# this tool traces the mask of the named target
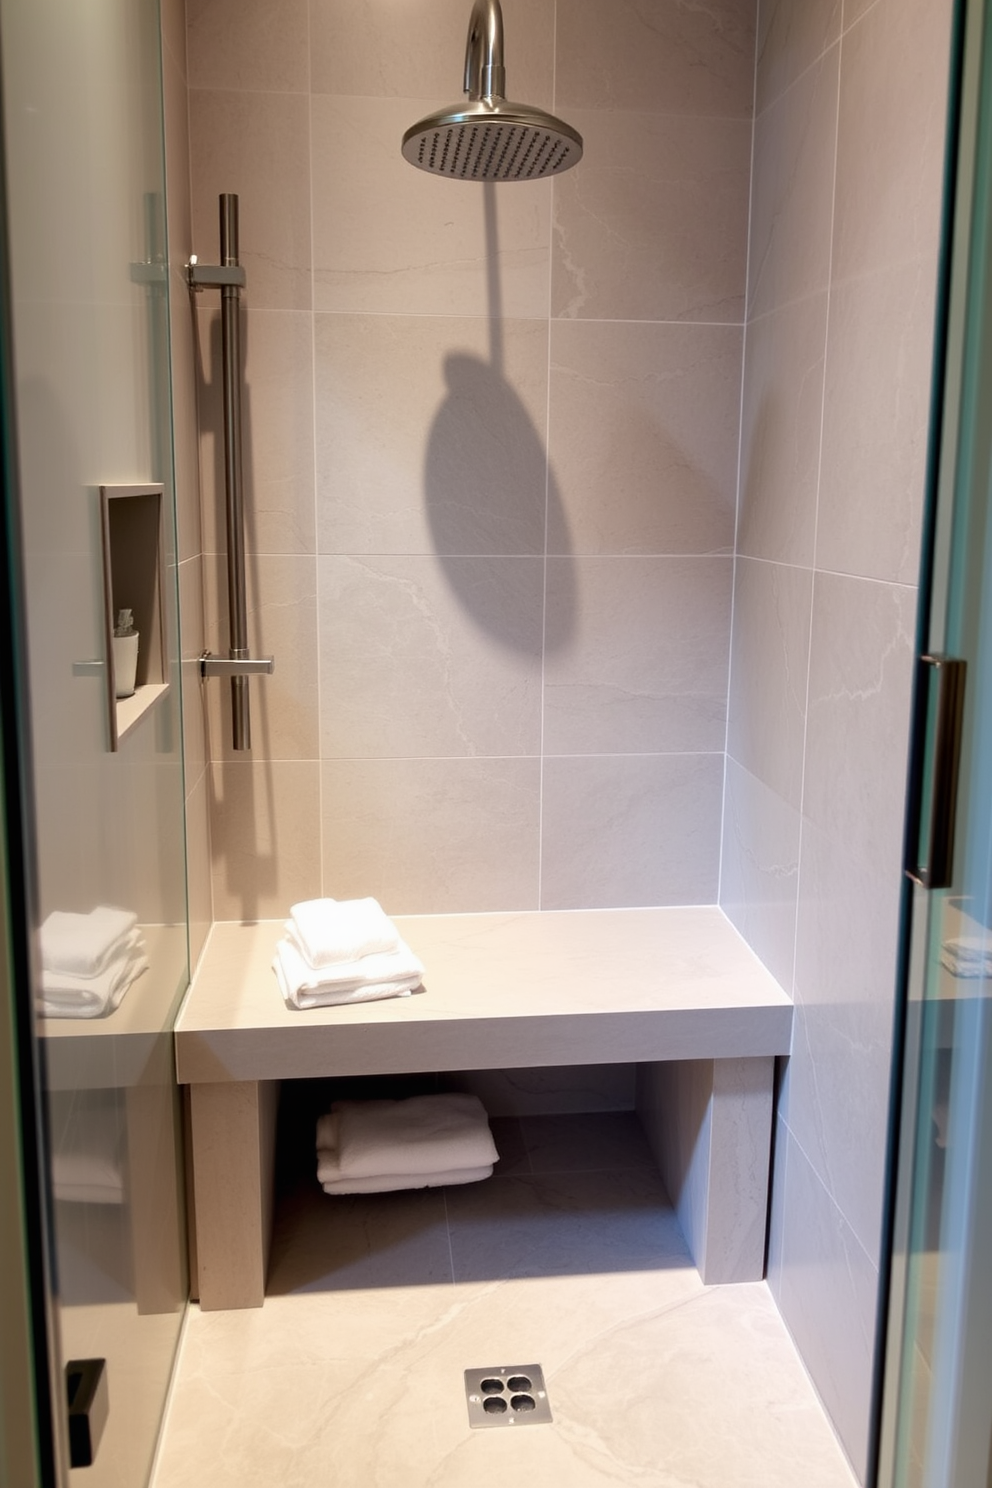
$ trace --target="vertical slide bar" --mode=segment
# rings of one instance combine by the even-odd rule
[[[225,479],[230,640],[231,659],[248,658],[242,460],[240,309],[240,291],[236,285],[222,285],[221,293]],[[235,193],[220,194],[220,256],[222,267],[239,267],[238,197]],[[243,674],[231,677],[233,733],[234,750],[250,749],[249,678]]]

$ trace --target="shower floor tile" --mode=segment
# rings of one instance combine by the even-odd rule
[[[313,1488],[499,1488],[540,1475],[550,1488],[796,1488],[854,1488],[854,1481],[764,1283],[706,1289],[692,1266],[662,1186],[635,1146],[628,1167],[617,1144],[626,1120],[578,1118],[571,1148],[560,1118],[528,1118],[516,1130],[493,1123],[506,1171],[485,1183],[441,1191],[328,1199],[310,1182],[283,1198],[274,1245],[271,1284],[264,1308],[230,1313],[190,1310],[153,1488]],[[536,1361],[544,1367],[554,1422],[518,1431],[472,1431],[461,1384],[464,1369]]]

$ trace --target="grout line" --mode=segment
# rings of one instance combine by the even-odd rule
[[[447,1245],[448,1246],[450,1277],[450,1284],[455,1286],[456,1280],[451,1231],[451,1222],[448,1208],[446,1191],[442,1187],[441,1194],[444,1210]]]

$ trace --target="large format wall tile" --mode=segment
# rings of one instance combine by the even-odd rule
[[[211,768],[211,848],[213,860],[214,914],[218,920],[241,919],[248,921],[285,916],[292,904],[321,894],[319,801],[320,797],[319,765],[315,762],[244,761],[215,763]]]
[[[540,747],[540,668],[544,566],[539,558],[452,558],[441,567],[433,557],[322,558],[319,569],[320,599],[321,757],[449,756],[538,754]]]
[[[252,657],[274,656],[274,672],[249,681],[252,745],[254,757],[275,760],[313,760],[317,755],[318,738],[317,695],[317,616],[316,559],[309,557],[251,555],[246,564],[248,643]],[[223,555],[206,560],[206,606],[211,649],[223,656],[230,647],[226,561]],[[212,759],[237,758],[232,746],[231,689],[227,679],[213,678],[204,684],[207,696]]]
[[[313,553],[315,549],[313,420],[313,357],[311,316],[302,312],[250,310],[242,316],[242,412],[246,551],[260,553]],[[215,302],[199,308],[201,469],[205,552],[226,550],[224,477],[223,394],[220,314]]]
[[[756,109],[759,114],[780,95],[839,38],[844,0],[761,0],[758,9],[756,92]]]
[[[308,85],[308,0],[205,0],[186,0],[190,62],[190,86],[196,88],[233,89],[278,92],[306,92]]]
[[[391,914],[538,909],[540,763],[539,759],[443,759],[328,760],[322,767],[322,847],[324,892],[336,898],[376,896]]]
[[[843,1216],[810,1167],[798,1143],[790,1135],[786,1164],[786,1188],[779,1263],[774,1296],[861,1481],[866,1475],[878,1280],[877,1270],[846,1223]]]
[[[742,339],[739,328],[582,321],[554,321],[551,330],[550,457],[562,500],[549,511],[549,551],[553,553],[711,553],[732,551],[739,428]]]
[[[542,830],[541,909],[559,909],[715,902],[719,867],[723,756],[716,754],[567,757],[546,757],[544,768]]]
[[[646,5],[635,0],[614,0],[607,6],[599,0],[557,0],[559,38],[556,79],[556,106],[563,110],[573,104],[585,108],[652,111],[667,114],[745,116],[751,113],[754,65],[754,5],[751,0],[719,0],[703,7],[665,0]]]
[[[737,549],[741,553],[785,563],[810,564],[813,558],[823,403],[824,354],[827,330],[827,295],[825,291],[792,303],[749,323],[746,334],[744,387],[741,420],[740,485]]]
[[[815,553],[818,567],[902,583],[917,582],[929,431],[936,273],[934,261],[913,261],[834,286],[830,301],[819,518]]]
[[[734,631],[729,708],[728,751],[748,772],[764,782],[774,793],[798,811],[801,804],[806,722],[806,692],[808,672],[812,578],[810,571],[741,558],[738,562],[734,603]]]
[[[636,753],[722,750],[725,740],[729,618],[733,565],[729,558],[581,557],[548,559],[548,628],[559,628],[560,608],[575,601],[576,623],[570,641],[545,659],[545,749],[552,754]]]
[[[935,206],[940,196],[943,169],[951,6],[950,0],[880,0],[843,39],[832,274],[838,280],[921,257],[933,264],[939,240],[941,217]]]
[[[866,1252],[877,1256],[880,1243],[889,1111],[896,950],[898,941],[900,890],[898,860],[883,871],[804,821],[800,897],[797,928],[796,1017],[789,1072],[788,1123]]]
[[[323,311],[547,317],[551,181],[517,183],[499,192],[495,186],[441,179],[409,166],[399,151],[403,132],[425,109],[424,99],[380,99],[317,95],[312,98],[313,178],[320,185],[313,197],[314,287],[315,307]]]
[[[310,0],[311,87],[314,93],[364,96],[417,98],[428,103],[408,120],[409,126],[440,101],[448,105],[461,99],[467,30],[471,7],[467,0],[418,0],[417,5],[396,4],[391,0]],[[508,96],[549,109],[553,98],[555,0],[502,0]]]
[[[555,182],[552,314],[569,318],[735,322],[742,320],[751,119],[700,118],[571,109],[570,120],[585,138],[583,161]]]
[[[720,902],[727,915],[786,992],[792,994],[795,953],[797,898],[799,877],[800,813],[728,756],[723,818]]]
[[[547,468],[548,335],[546,321],[506,319],[497,325],[482,318],[336,314],[316,317],[316,389],[320,551],[327,553],[541,554],[544,550]]]
[[[306,95],[193,90],[190,96],[191,148],[193,163],[193,247],[202,263],[219,263],[219,193],[239,194],[240,259],[248,275],[244,303],[251,308],[310,309],[311,300],[310,269],[310,148]]]
[[[827,287],[829,274],[840,47],[834,46],[776,102],[757,118],[755,125],[748,278],[748,315],[750,319]]]
[[[862,860],[872,862],[882,879],[898,875],[904,811],[909,712],[917,596],[912,589],[819,573],[815,582],[811,651],[803,815]],[[877,761],[886,761],[884,770],[878,771]]]

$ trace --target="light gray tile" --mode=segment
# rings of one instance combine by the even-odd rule
[[[751,127],[749,119],[687,118],[658,114],[600,112],[570,109],[570,120],[586,140],[582,162],[555,181],[552,314],[564,318],[740,322],[743,316]]]
[[[522,1130],[531,1171],[536,1174],[607,1171],[615,1172],[632,1168],[655,1172],[656,1164],[640,1121],[632,1111],[581,1115],[526,1116],[522,1121]]]
[[[748,316],[755,317],[826,288],[830,265],[830,238],[833,196],[840,46],[834,46],[783,95],[757,118],[755,128],[748,285]]]
[[[445,1087],[478,1094],[488,1112],[500,1116],[562,1115],[568,1113],[612,1112],[633,1110],[636,1074],[633,1066],[612,1064],[593,1066],[530,1067],[512,1070],[493,1070],[462,1072],[444,1077]]]
[[[311,316],[300,311],[248,311],[242,315],[242,442],[245,512],[245,545],[248,553],[311,553],[315,552],[313,334]],[[226,552],[223,386],[220,313],[217,301],[201,304],[198,315],[200,370],[199,416],[205,552]]]
[[[319,559],[320,626],[321,752],[323,757],[514,755],[537,754],[540,743],[540,670],[544,566],[539,558],[435,558],[399,556]]]
[[[552,473],[561,490],[561,501],[549,511],[549,550],[554,553],[712,553],[732,550],[735,511],[742,352],[741,332],[736,328],[571,321],[556,321],[551,330],[550,455]]]
[[[887,873],[805,823],[797,935],[796,1014],[788,1081],[788,1117],[790,1128],[867,1253],[875,1259],[879,1250],[887,1148],[901,879],[897,854]]]
[[[776,1301],[859,1478],[863,1481],[866,1474],[878,1279],[876,1270],[815,1175],[795,1141],[790,1139],[786,1174],[788,1186]]]
[[[261,762],[247,761],[215,763],[210,768],[214,914],[216,918],[254,920],[284,916],[292,903],[320,895],[319,816],[319,769],[316,762]]]
[[[318,697],[316,559],[312,557],[287,557],[250,554],[246,566],[246,607],[249,647],[252,657],[274,657],[274,673],[251,680],[249,687],[252,745],[256,758],[274,760],[316,760],[318,748]],[[206,560],[205,602],[210,649],[217,655],[227,655],[230,645],[226,557],[222,555]],[[226,679],[211,679],[201,688],[205,692],[213,760],[237,758],[232,741],[231,689]]]
[[[426,1189],[362,1195],[326,1195],[321,1188],[314,1173],[281,1202],[277,1210],[267,1282],[269,1297],[443,1283],[451,1281],[451,1266],[443,1195],[438,1190]]]
[[[193,166],[193,248],[202,263],[219,262],[218,194],[231,192],[239,196],[240,256],[248,280],[245,303],[256,309],[310,309],[311,301],[310,139],[307,100],[305,95],[192,89],[190,96],[190,141]]]
[[[409,126],[431,108],[461,99],[468,20],[472,9],[462,0],[422,0],[416,7],[394,5],[388,0],[315,0],[310,5],[312,89],[316,93],[384,97],[400,95],[421,100],[419,111],[410,115]],[[551,107],[553,78],[554,0],[505,0],[502,5],[508,96],[547,108]]]
[[[812,579],[811,571],[741,558],[736,565],[729,714],[728,751],[747,770],[796,811],[801,806],[806,720],[806,696],[809,662]]]
[[[491,184],[451,182],[410,167],[399,152],[403,131],[423,113],[424,100],[317,95],[312,98],[313,173],[321,188],[313,197],[314,299],[317,310],[387,314],[547,316],[550,263],[551,181],[519,183],[502,193]]]
[[[754,6],[735,0],[721,0],[704,8],[663,1],[646,6],[633,0],[615,0],[606,6],[599,0],[558,0],[556,98],[559,108],[572,104],[586,108],[641,110],[687,115],[750,115],[754,68]]]
[[[725,912],[785,991],[792,992],[795,949],[800,827],[799,813],[732,759],[728,758],[724,810],[722,866],[720,901]]]
[[[322,767],[323,866],[325,893],[341,898],[375,895],[392,914],[445,913],[537,908],[540,764],[537,759],[421,760],[331,760]]]
[[[558,909],[716,902],[724,757],[703,754],[550,758],[545,761],[544,782],[541,908]]]
[[[548,631],[562,643],[545,658],[545,747],[551,754],[637,753],[717,750],[724,746],[732,560],[728,558],[586,557],[548,560]],[[574,621],[567,626],[565,616],[574,612]]]
[[[936,267],[932,260],[899,265],[834,287],[831,293],[825,388],[822,463],[816,549],[816,566],[901,583],[916,583],[919,571],[921,527],[930,419]]]
[[[737,544],[740,553],[781,562],[810,565],[813,558],[823,401],[824,352],[827,332],[827,294],[822,292],[790,304],[749,324],[747,331],[743,400],[741,418],[740,506]]]
[[[316,317],[316,395],[320,549],[327,553],[440,553],[457,555],[543,553],[547,479],[546,433],[548,372],[547,325],[539,321],[501,321],[497,329],[483,318],[337,314]]]
[[[803,815],[845,847],[852,858],[873,866],[883,884],[899,877],[917,597],[912,589],[828,574],[817,574],[815,582],[812,632]]]
[[[454,1271],[456,1282],[581,1274],[590,1272],[682,1268],[688,1264],[684,1240],[657,1172],[632,1168],[617,1172],[580,1172],[492,1178],[484,1182],[446,1190]]]
[[[188,888],[188,908],[191,974],[195,969],[213,920],[212,903],[209,825],[209,797],[206,774],[202,774],[187,795],[186,806],[186,868]]]
[[[943,170],[952,5],[946,0],[882,0],[846,32],[843,40],[837,161],[837,182],[832,273],[837,281],[918,258],[935,263],[942,220],[934,205],[940,200]]]
[[[285,92],[306,92],[308,85],[308,8],[305,0],[214,0],[186,0],[190,85],[199,88]]]
[[[775,100],[839,38],[842,18],[842,0],[761,0],[758,10],[756,108],[759,113]]]

